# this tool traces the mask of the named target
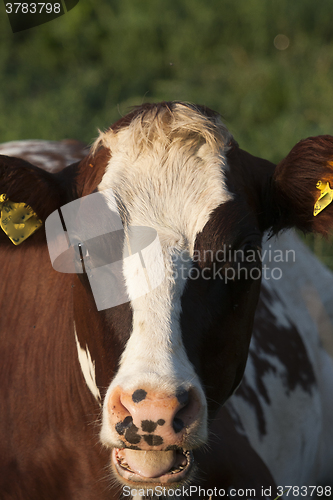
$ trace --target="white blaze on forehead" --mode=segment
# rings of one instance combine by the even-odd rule
[[[100,405],[101,403],[101,395],[96,383],[95,368],[95,361],[92,360],[87,344],[83,350],[78,339],[76,330],[75,321],[74,324],[74,331],[79,361],[84,378],[89,389]]]
[[[117,132],[109,131],[102,135],[94,147],[103,146],[111,149],[111,158],[98,190],[112,188],[116,196],[125,226],[127,221],[133,226],[149,226],[157,231],[164,259],[165,277],[161,284],[142,297],[136,298],[136,279],[142,271],[142,263],[137,259],[124,259],[123,272],[133,312],[133,328],[120,362],[119,370],[109,389],[105,400],[117,384],[127,390],[135,389],[138,383],[171,392],[181,385],[185,388],[195,387],[204,408],[205,397],[199,381],[184,349],[180,325],[181,299],[192,262],[193,252],[196,236],[204,227],[214,209],[232,198],[225,185],[224,172],[227,166],[225,156],[231,136],[221,123],[209,119],[194,109],[178,104],[171,114],[165,109],[156,116],[154,110],[143,119],[136,118],[127,126]],[[104,442],[111,442],[108,433],[105,415],[101,437]],[[146,262],[146,266],[154,267],[154,262]]]
[[[117,132],[109,131],[101,135],[94,147],[97,149],[100,145],[110,149],[111,157],[102,181],[98,187],[100,191],[111,187],[114,191],[121,207],[125,207],[125,214],[130,220],[130,224],[136,226],[149,226],[157,230],[161,243],[167,246],[192,249],[196,234],[201,231],[208,220],[211,213],[216,207],[232,198],[225,185],[224,171],[227,167],[225,156],[232,136],[217,119],[211,120],[195,110],[182,105],[177,105],[171,114],[165,109],[156,116],[154,110],[144,119],[136,118],[127,126]]]

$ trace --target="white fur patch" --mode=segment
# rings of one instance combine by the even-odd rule
[[[178,104],[171,114],[165,109],[153,120],[154,111],[143,119],[135,119],[126,127],[116,132],[109,131],[101,135],[94,148],[102,144],[111,150],[112,155],[101,183],[97,189],[101,191],[108,188],[113,189],[125,222],[129,221],[130,226],[149,226],[157,231],[164,259],[165,277],[161,284],[142,297],[137,298],[138,279],[142,270],[139,260],[124,259],[123,270],[133,312],[133,329],[121,359],[119,370],[106,395],[101,439],[106,444],[113,445],[119,436],[109,427],[107,415],[107,400],[114,387],[119,385],[126,390],[136,389],[141,385],[174,394],[179,385],[187,389],[194,386],[202,404],[201,426],[196,437],[199,444],[206,439],[206,402],[204,392],[192,366],[187,357],[182,341],[180,322],[181,298],[192,263],[194,245],[197,234],[203,229],[214,209],[232,198],[225,185],[224,172],[226,165],[225,155],[231,136],[221,123],[207,118],[194,109]],[[151,279],[160,272],[158,263],[148,259]]]
[[[286,392],[285,383],[286,368],[274,354],[264,354],[253,336],[250,350],[259,354],[275,371],[267,371],[260,379],[261,386],[265,388],[270,403],[259,393],[257,368],[253,358],[249,356],[244,376],[244,381],[258,397],[262,410],[262,414],[266,427],[266,434],[260,435],[258,428],[258,417],[254,406],[237,394],[232,397],[227,404],[240,422],[243,432],[268,467],[278,485],[305,486],[315,484],[325,484],[332,479],[333,447],[332,426],[333,402],[332,398],[333,376],[333,363],[326,351],[331,352],[332,346],[333,276],[292,232],[286,232],[276,240],[270,240],[270,245],[282,251],[284,256],[291,248],[296,254],[295,262],[281,261],[278,265],[282,272],[281,280],[263,280],[262,287],[267,288],[276,299],[273,303],[267,304],[271,313],[275,316],[277,328],[287,328],[296,324],[310,363],[315,375],[316,383],[312,388],[311,393],[304,390],[299,384],[290,393]],[[276,263],[266,262],[270,266],[276,266]],[[260,322],[253,327],[260,329]]]
[[[178,105],[170,118],[166,111],[153,121],[154,111],[144,124],[138,119],[133,120],[130,125],[115,133],[111,130],[100,136],[94,147],[103,146],[110,149],[112,155],[101,183],[98,187],[100,191],[112,187],[121,206],[125,207],[132,225],[150,226],[157,230],[161,244],[181,248],[193,246],[196,234],[202,230],[214,208],[232,198],[225,185],[223,172],[226,167],[225,155],[231,136],[221,123],[215,124],[197,112],[182,105]]]
[[[95,368],[95,361],[92,360],[87,344],[85,349],[82,348],[78,339],[76,329],[75,322],[74,325],[74,330],[77,349],[79,362],[81,367],[82,373],[89,389],[97,401],[101,406],[101,395],[96,383]]]
[[[306,303],[307,309],[316,326],[318,330],[319,336],[323,346],[326,351],[331,357],[333,360],[333,324],[327,312],[324,307],[323,303],[316,288],[312,285],[308,285],[303,287],[301,291],[302,297]]]

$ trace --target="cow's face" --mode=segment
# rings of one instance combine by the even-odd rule
[[[109,148],[110,158],[98,190],[109,204],[108,189],[114,192],[124,227],[123,255],[134,228],[149,227],[157,232],[161,249],[165,276],[161,284],[138,298],[142,265],[140,260],[123,258],[122,271],[129,299],[122,307],[131,321],[124,326],[111,318],[118,313],[112,310],[99,313],[109,318],[115,345],[122,337],[122,349],[118,349],[119,363],[104,397],[101,440],[110,449],[112,466],[116,478],[124,484],[140,483],[147,486],[157,484],[172,485],[188,481],[194,468],[192,450],[207,443],[207,416],[228,398],[239,385],[245,367],[254,314],[260,287],[260,257],[261,231],[244,193],[231,189],[235,180],[230,174],[227,155],[233,141],[230,135],[214,116],[208,117],[190,108],[178,105],[171,114],[166,107],[154,118],[155,112],[133,118],[129,124],[101,136],[96,147]],[[145,264],[154,268],[154,261]],[[250,251],[252,259],[246,259]],[[94,258],[89,249],[90,259]]]
[[[160,243],[165,276],[161,284],[138,298],[142,265],[140,260],[123,259],[122,272],[129,300],[122,308],[123,322],[116,319],[117,309],[101,312],[109,319],[105,322],[107,334],[112,338],[106,359],[111,359],[114,370],[103,400],[102,426],[100,436],[102,443],[109,448],[113,473],[119,483],[131,486],[151,487],[158,484],[169,487],[190,481],[194,469],[192,452],[207,442],[207,418],[230,397],[240,383],[245,367],[255,311],[260,291],[261,265],[260,251],[263,231],[272,225],[267,219],[275,217],[276,190],[270,189],[274,165],[241,151],[216,116],[181,105],[175,105],[171,111],[166,107],[143,109],[101,136],[95,146],[97,154],[106,150],[110,159],[105,165],[103,177],[97,188],[108,204],[106,192],[112,188],[124,227],[123,247],[125,256],[126,241],[132,237],[133,228],[148,227],[157,232]]]

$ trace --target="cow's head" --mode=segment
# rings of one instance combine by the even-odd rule
[[[135,487],[173,486],[190,480],[194,467],[193,451],[207,442],[207,420],[232,394],[241,382],[247,358],[255,310],[260,290],[260,247],[264,231],[277,232],[284,228],[295,226],[303,230],[327,233],[332,224],[333,204],[314,217],[314,206],[319,196],[318,181],[333,186],[333,137],[325,136],[302,140],[278,166],[242,151],[215,113],[205,108],[175,103],[140,106],[100,136],[86,159],[53,176],[19,160],[2,157],[0,189],[10,200],[29,204],[43,220],[55,210],[76,199],[99,192],[102,200],[101,219],[115,214],[107,193],[112,190],[123,229],[117,241],[117,260],[122,259],[121,277],[129,300],[116,307],[98,310],[90,288],[89,276],[80,270],[73,292],[75,329],[72,333],[76,339],[82,367],[88,384],[97,401],[102,401],[101,441],[109,449],[113,473],[119,483]],[[126,246],[138,227],[153,229],[158,236],[165,275],[163,281],[144,295],[137,293],[142,273],[159,272],[151,258],[145,270],[140,259],[123,258]],[[76,249],[79,258],[106,264],[106,252],[113,246],[107,238],[90,247]],[[105,285],[103,294],[114,293],[114,284],[110,279],[110,289]],[[87,216],[86,225],[98,224],[98,218]]]

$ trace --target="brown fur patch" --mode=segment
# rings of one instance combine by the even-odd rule
[[[333,223],[333,203],[316,216],[313,215],[314,205],[321,193],[316,187],[317,181],[329,182],[333,188],[333,136],[326,135],[324,136],[313,137],[300,141],[278,165],[275,170],[273,181],[273,189],[274,213],[273,229],[275,233],[283,228],[295,226],[304,231],[312,231],[327,235],[332,227]]]

